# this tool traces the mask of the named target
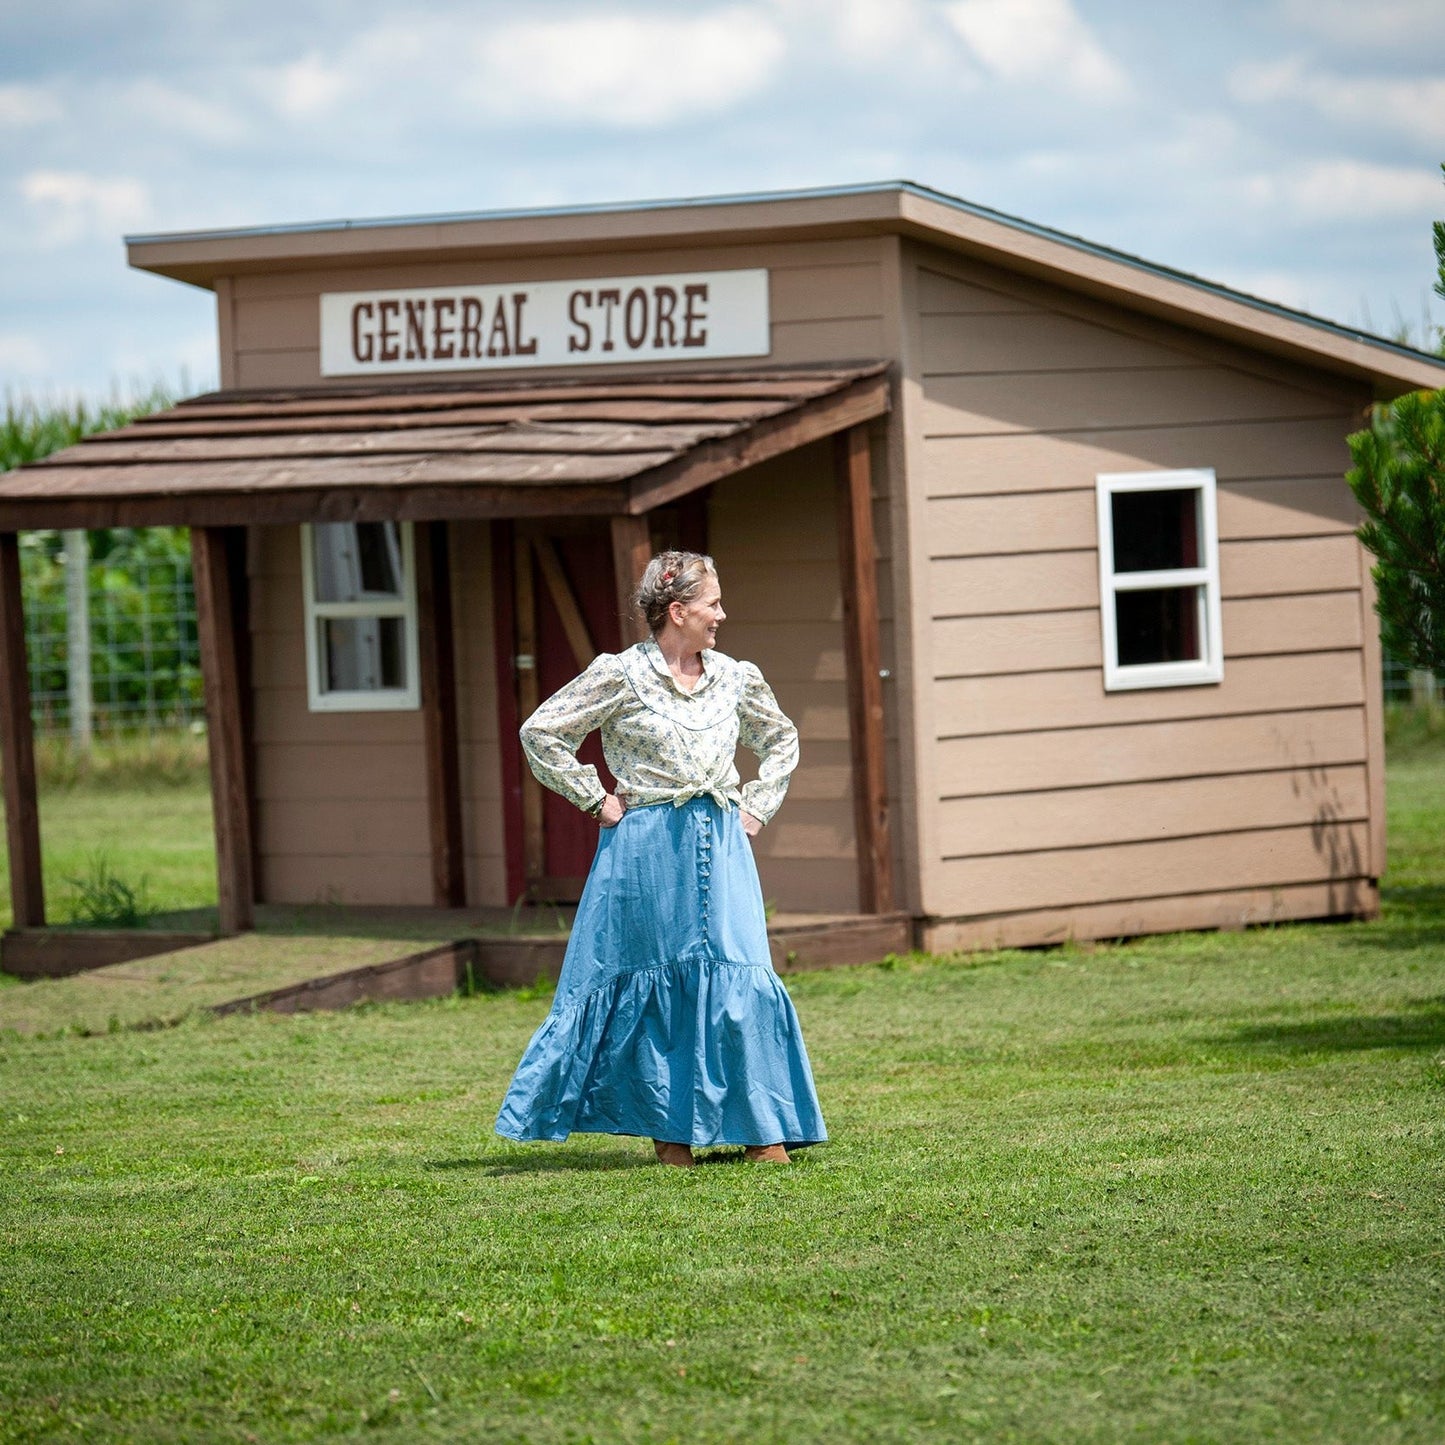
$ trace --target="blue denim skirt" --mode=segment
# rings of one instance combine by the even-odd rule
[[[496,1131],[510,1139],[562,1141],[573,1131],[634,1135],[699,1146],[817,1143],[827,1138],[796,1012],[770,960],[763,900],[751,846],[738,813],[702,796],[679,806],[665,804],[628,810],[615,828],[603,829],[573,926],[552,1008],[525,1051],[498,1116]]]

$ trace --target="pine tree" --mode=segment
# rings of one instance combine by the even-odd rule
[[[1385,652],[1414,668],[1445,669],[1445,390],[1414,392],[1376,409],[1369,428],[1348,437],[1353,464],[1346,478],[1366,517],[1357,534],[1376,558],[1373,573]]]
[[[1438,273],[1434,288],[1436,294],[1445,300],[1445,221],[1438,220],[1433,223],[1433,237]],[[1437,350],[1445,356],[1445,327],[1440,327],[1437,333]],[[1442,176],[1445,176],[1445,164],[1441,164]]]
[[[1353,463],[1346,478],[1366,517],[1357,534],[1377,560],[1373,569],[1384,651],[1414,668],[1445,670],[1445,390],[1414,392],[1373,410],[1370,427],[1347,438]],[[1432,229],[1439,273],[1434,290],[1445,299],[1445,222],[1436,221]]]

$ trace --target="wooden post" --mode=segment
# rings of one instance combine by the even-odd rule
[[[532,546],[521,526],[514,530],[515,642],[515,661],[519,718],[524,722],[539,705],[537,610]],[[527,765],[521,768],[524,875],[527,890],[538,885],[545,874],[545,844],[542,787]]]
[[[440,907],[465,906],[465,867],[460,788],[460,770],[452,599],[446,522],[416,523],[415,553],[418,591],[420,688],[426,767],[426,790],[431,859],[433,902]]]
[[[0,534],[0,749],[13,920],[16,927],[42,927],[45,923],[45,901],[41,857],[38,803],[18,542],[15,532]]]
[[[636,516],[621,514],[610,517],[610,525],[619,622],[620,647],[625,648],[648,637],[647,625],[632,605],[633,594],[652,553],[647,515]]]
[[[894,908],[882,694],[875,536],[873,526],[869,427],[860,423],[835,436],[840,571],[842,582],[853,789],[860,910],[865,913],[888,913]]]
[[[71,743],[76,752],[84,754],[90,750],[93,740],[93,702],[91,660],[91,635],[88,592],[89,550],[88,532],[83,529],[66,529],[63,533],[67,603],[67,659],[68,693]]]
[[[198,635],[203,679],[217,859],[220,930],[228,935],[251,929],[254,924],[255,881],[252,820],[244,722],[249,679],[241,676],[235,598],[230,560],[234,549],[229,547],[225,527],[193,527],[191,541]]]

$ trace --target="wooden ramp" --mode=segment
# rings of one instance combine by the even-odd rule
[[[284,936],[250,933],[74,974],[0,989],[0,1028],[26,1033],[97,1033],[126,1028],[166,1025],[198,1012],[225,1013],[258,1007],[282,1011],[341,1007],[368,999],[403,999],[450,994],[466,976],[466,960],[452,943],[420,949],[415,941],[345,936]]]
[[[0,1028],[28,1034],[72,1031],[89,1034],[124,1028],[162,1026],[203,1011],[215,1014],[258,1009],[286,1012],[343,1007],[363,1001],[420,999],[448,995],[461,986],[520,986],[558,977],[567,943],[566,916],[549,909],[528,915],[496,910],[324,909],[279,910],[256,931],[195,944],[196,933],[150,936],[162,951],[100,966],[91,966],[112,944],[75,931],[47,930],[43,940],[14,933],[6,936],[6,961],[44,960],[45,970],[32,973],[33,982],[0,988]],[[780,973],[877,960],[909,947],[910,920],[897,916],[779,915],[769,922],[774,965]]]

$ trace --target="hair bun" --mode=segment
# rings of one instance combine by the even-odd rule
[[[675,601],[688,602],[698,595],[708,578],[717,576],[713,559],[705,554],[674,550],[656,554],[647,565],[633,600],[654,635],[666,622],[669,605]]]

